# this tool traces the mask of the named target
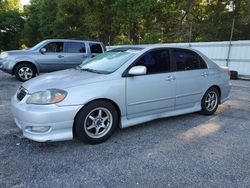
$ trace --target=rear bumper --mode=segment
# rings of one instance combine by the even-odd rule
[[[81,106],[66,106],[60,107],[56,105],[30,105],[16,99],[15,95],[11,100],[11,107],[14,118],[16,124],[22,131],[24,136],[29,139],[40,142],[53,141],[58,141],[69,140],[73,139],[73,133],[72,129],[74,121],[74,118]]]
[[[221,104],[228,100],[229,98],[230,93],[231,89],[231,83],[230,82],[225,84],[220,85],[221,91],[221,98],[220,102]]]

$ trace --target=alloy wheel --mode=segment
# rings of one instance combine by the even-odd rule
[[[212,91],[210,91],[207,95],[205,101],[205,106],[208,111],[212,111],[216,108],[218,101],[218,97],[216,92]]]
[[[18,72],[19,77],[23,79],[23,80],[27,80],[31,78],[32,78],[33,74],[33,71],[28,67],[23,67],[19,69]]]
[[[86,117],[84,123],[84,129],[87,135],[92,138],[100,138],[106,135],[109,131],[113,122],[113,118],[111,113],[108,109],[100,107],[101,108],[96,108],[91,111]]]

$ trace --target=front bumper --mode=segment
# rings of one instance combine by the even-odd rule
[[[0,57],[0,70],[2,70],[2,71],[7,73],[12,74],[12,69],[9,69],[8,65],[8,61],[5,59],[1,59]]]
[[[23,101],[26,101],[26,97],[21,101],[17,101],[16,95],[11,98],[11,107],[15,122],[22,131],[24,136],[29,139],[40,142],[53,141],[58,141],[69,140],[73,139],[73,133],[72,129],[74,121],[75,116],[82,106],[78,105],[79,106],[58,106],[54,104],[52,105],[35,105],[27,104]],[[42,131],[33,130],[38,128],[42,128]]]

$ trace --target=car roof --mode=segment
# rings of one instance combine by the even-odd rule
[[[114,48],[108,51],[111,52],[123,52],[129,50],[138,50],[139,51],[144,49],[145,48],[134,46],[130,46],[132,47],[128,46],[128,47],[120,47]]]
[[[150,44],[146,45],[126,45],[116,46],[112,46],[112,49],[108,50],[109,51],[122,51],[124,48],[124,52],[126,50],[132,49],[130,50],[138,50],[142,52],[143,53],[147,51],[152,49],[163,48],[181,49],[188,50],[192,51],[200,55],[205,60],[209,67],[217,67],[217,65],[210,59],[200,51],[193,48],[188,48],[188,47],[172,45],[164,44]]]
[[[92,42],[97,43],[101,43],[103,42],[92,40],[87,40],[81,39],[83,40],[79,39],[48,39],[44,40],[47,41],[62,42]]]
[[[179,46],[175,46],[166,44],[145,44],[143,45],[129,45],[113,46],[109,46],[112,48],[108,51],[123,51],[131,49],[136,50],[145,50],[161,48],[165,48],[180,49],[185,49],[187,50],[198,51],[192,48],[183,47]]]

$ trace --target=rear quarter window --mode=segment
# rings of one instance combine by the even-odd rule
[[[180,49],[175,49],[173,54],[176,65],[177,72],[178,71],[192,70],[199,69],[203,69],[207,68],[207,66],[204,60],[196,53],[192,51]]]
[[[100,43],[90,43],[89,46],[90,44],[90,49],[91,53],[96,54],[103,53],[103,51],[102,47]]]

